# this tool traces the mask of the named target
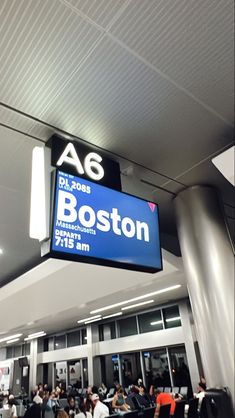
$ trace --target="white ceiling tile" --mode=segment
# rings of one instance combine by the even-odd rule
[[[113,35],[168,77],[174,82],[186,89],[197,98],[213,109],[223,117],[231,122],[233,117],[233,93],[234,75],[233,70],[234,66],[233,59],[234,55],[233,8],[235,3],[231,0],[218,1],[206,0],[175,0],[132,0],[122,16],[116,22],[110,30]]]

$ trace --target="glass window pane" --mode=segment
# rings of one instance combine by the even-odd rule
[[[138,352],[136,353],[125,353],[120,355],[122,374],[122,379],[124,388],[128,387],[133,384],[137,385],[138,383],[138,379],[143,379],[142,376],[140,361],[140,353]]]
[[[81,341],[82,345],[87,344],[87,332],[86,328],[85,328],[81,330]]]
[[[85,388],[88,387],[88,364],[87,359],[83,359],[82,361],[83,365],[83,372],[84,386]]]
[[[104,333],[103,324],[100,324],[99,327],[99,341],[104,341]]]
[[[119,327],[119,331],[120,337],[123,337],[137,334],[137,328],[136,317],[134,316],[135,317],[131,317],[123,319],[118,321]]]
[[[67,347],[71,347],[80,345],[80,331],[78,330],[79,331],[75,331],[67,334]]]
[[[169,353],[171,365],[173,380],[174,386],[185,386],[189,387],[189,390],[191,390],[191,381],[189,371],[187,358],[185,348],[184,346],[179,346],[177,347],[169,348]]]
[[[81,361],[80,360],[76,360],[74,361],[70,361],[68,364],[68,384],[77,388],[81,388],[82,386],[82,379],[81,375],[82,375],[81,365]]]
[[[65,362],[57,362],[56,364],[55,362],[56,376],[56,386],[59,386],[60,383],[64,389],[66,386],[66,381],[67,367],[67,363]]]
[[[7,359],[12,358],[13,358],[13,347],[7,347],[6,352],[6,357]]]
[[[169,328],[181,326],[181,321],[178,306],[176,305],[174,306],[173,306],[163,309],[163,314],[164,318],[165,328]]]
[[[102,341],[106,341],[111,339],[115,339],[116,338],[116,334],[115,323],[113,320],[113,322],[107,323],[102,324],[102,334],[100,336],[103,338]]]
[[[62,349],[66,347],[66,340],[65,335],[60,335],[62,336],[55,336],[54,339],[54,348],[55,350]]]
[[[155,388],[160,387],[170,387],[171,385],[169,367],[166,350],[164,349],[158,349],[160,350],[147,351],[143,352],[147,386],[148,388],[153,384]]]
[[[30,343],[25,343],[22,348],[23,348],[23,353],[21,354],[25,356],[30,355]]]
[[[163,324],[160,310],[156,310],[156,311],[145,313],[138,316],[139,323],[140,333],[142,333],[160,330],[163,329]]]
[[[106,387],[110,388],[114,386],[114,382],[119,382],[119,369],[118,358],[118,354],[114,354],[110,355],[100,356],[101,362],[101,367],[102,381],[106,386]]]
[[[14,348],[14,354],[13,354],[15,358],[22,356],[22,346],[20,345],[16,346]]]

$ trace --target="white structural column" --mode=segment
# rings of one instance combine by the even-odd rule
[[[221,204],[217,193],[213,188],[205,186],[194,186],[179,193],[175,200],[178,231],[184,266],[187,278],[188,289],[194,317],[196,330],[205,376],[209,387],[216,387],[227,386],[230,390],[234,399],[234,255],[231,241],[228,234]]]
[[[38,341],[39,340],[35,339],[31,341],[30,346],[30,363],[29,382],[29,390],[30,390],[36,385],[37,379],[37,363],[38,345]]]

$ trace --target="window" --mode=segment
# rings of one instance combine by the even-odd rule
[[[106,323],[99,325],[99,341],[106,341],[111,339],[115,339],[116,337],[116,335],[115,322],[113,321],[114,322]]]
[[[14,348],[13,352],[13,356],[16,358],[22,356],[22,346],[20,345],[12,347]]]
[[[81,368],[82,368],[81,362],[82,364],[81,360],[74,360],[76,361],[72,361],[68,362],[68,382],[70,386],[75,385],[77,389],[82,387],[82,372]]]
[[[7,359],[12,358],[13,358],[13,347],[7,347],[6,352],[6,357]]]
[[[164,319],[165,328],[169,328],[181,326],[181,321],[178,306],[176,305],[177,306],[173,306],[163,309],[163,313]]]
[[[25,343],[22,347],[22,355],[25,356],[30,355],[30,343]]]
[[[156,310],[156,311],[145,313],[138,316],[139,325],[140,333],[142,333],[160,330],[163,329],[163,323],[160,310]]]
[[[187,358],[185,348],[184,346],[177,346],[179,347],[175,347],[169,348],[169,354],[171,366],[173,380],[174,386],[185,386],[189,387],[189,390],[193,390],[191,388],[191,381],[189,371]]]
[[[65,335],[60,335],[62,336],[55,336],[54,339],[54,348],[55,350],[62,349],[66,347],[66,339]]]
[[[87,332],[86,328],[85,328],[81,330],[81,341],[82,345],[87,344]]]
[[[131,317],[123,319],[118,321],[119,329],[119,333],[120,337],[124,337],[137,334],[137,328],[136,317],[134,316],[135,317]]]
[[[128,387],[133,384],[137,384],[138,379],[143,379],[141,370],[140,357],[140,353],[138,352],[136,353],[125,353],[120,355],[121,367],[122,379],[123,385],[124,387]]]
[[[67,347],[71,347],[80,345],[80,332],[78,329],[77,331],[71,332],[67,334]]]
[[[155,388],[160,387],[170,387],[171,385],[168,360],[167,357],[166,349],[157,349],[159,350],[147,351],[143,352],[147,386],[148,388],[153,384]]]

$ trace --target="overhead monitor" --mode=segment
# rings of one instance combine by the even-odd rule
[[[67,259],[141,271],[156,272],[162,269],[162,263],[159,233],[159,220],[158,207],[155,203],[146,201],[127,194],[103,186],[90,181],[61,171],[57,171],[55,180],[54,201],[54,206],[51,237],[50,256],[58,258]]]

